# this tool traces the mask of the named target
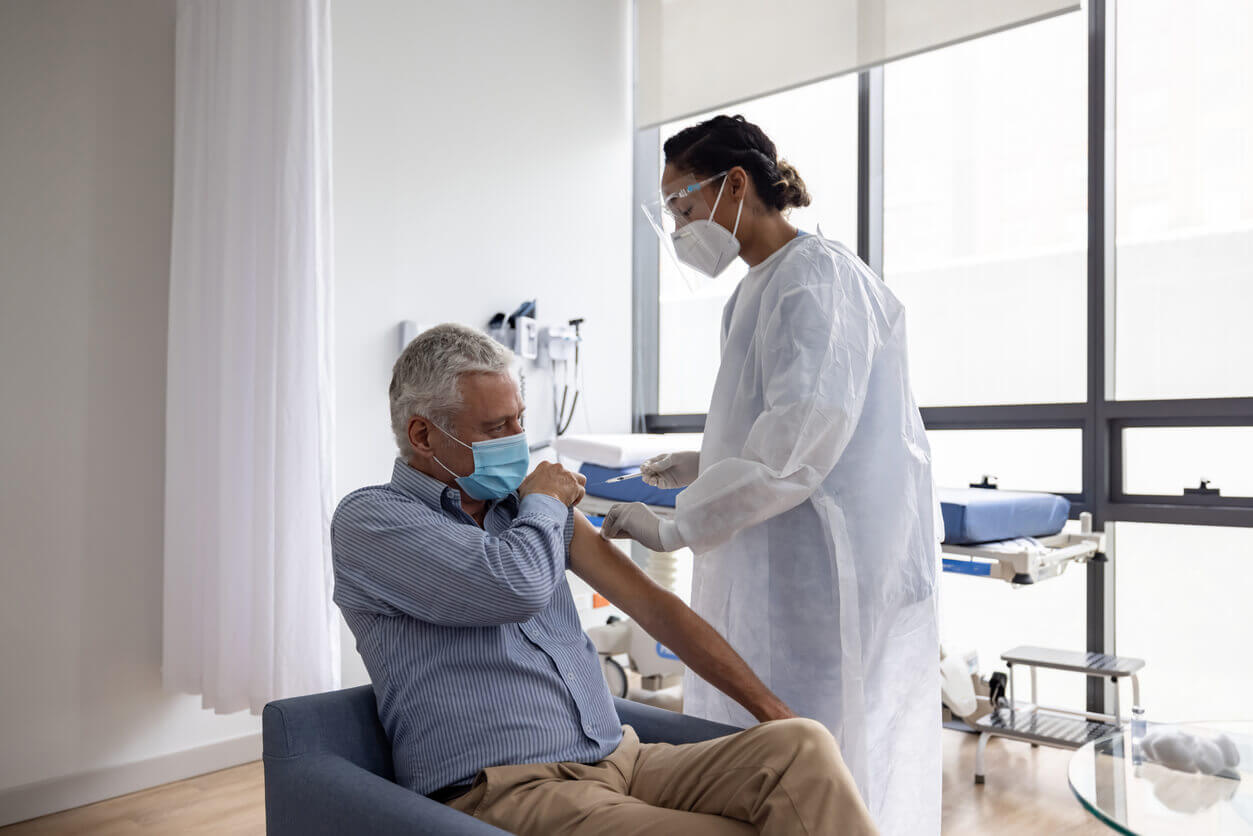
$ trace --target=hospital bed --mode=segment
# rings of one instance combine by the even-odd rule
[[[1085,563],[1101,552],[1103,535],[1092,530],[1091,514],[1080,514],[1080,532],[1062,532],[1071,510],[1067,499],[1051,494],[1008,491],[978,487],[965,489],[937,489],[945,526],[942,565],[945,572],[1005,581],[1018,586],[1034,584],[1061,575],[1069,565]]]
[[[606,434],[565,436],[555,440],[553,446],[562,460],[575,459],[580,465],[579,470],[586,478],[586,497],[578,507],[598,526],[612,505],[623,502],[642,502],[663,518],[672,519],[678,490],[663,490],[647,485],[640,478],[610,483],[611,479],[637,472],[645,459],[664,453],[700,449],[701,434]]]
[[[663,519],[673,519],[678,490],[664,490],[647,485],[642,478],[607,484],[608,479],[634,472],[638,467],[620,468],[609,468],[584,462],[579,470],[587,479],[585,498],[578,507],[588,516],[602,518],[614,504],[626,502],[642,502]]]
[[[947,533],[942,546],[942,568],[946,572],[1004,581],[1018,586],[1034,584],[1061,575],[1069,565],[1085,563],[1100,553],[1102,534],[1093,531],[1090,514],[1081,514],[1079,532],[1062,532],[1069,515],[1069,501],[1056,495],[973,488],[966,489],[937,489]],[[666,491],[646,485],[640,479],[608,484],[609,479],[635,471],[639,464],[608,466],[584,462],[580,470],[587,477],[587,496],[579,507],[590,517],[602,517],[615,502],[642,502],[663,518],[673,518],[675,499],[680,491]]]
[[[1097,556],[1102,548],[1102,533],[1093,531],[1090,514],[1081,514],[1079,532],[1063,532],[1071,508],[1066,498],[1046,493],[1027,493],[989,488],[937,489],[946,533],[942,546],[942,567],[945,572],[1004,581],[1016,586],[1032,585],[1061,575],[1071,564],[1083,564]],[[617,502],[642,502],[663,518],[673,518],[675,499],[679,492],[656,489],[638,479],[612,483],[607,480],[634,472],[646,458],[660,453],[696,449],[700,446],[700,434],[650,435],[646,434],[568,436],[555,443],[559,455],[582,461],[581,471],[587,478],[587,495],[580,507],[589,517],[600,518]]]

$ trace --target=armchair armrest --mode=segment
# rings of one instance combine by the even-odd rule
[[[710,721],[615,697],[614,702],[621,723],[632,726],[643,743],[664,742],[678,744],[699,742],[739,732],[740,728]]]
[[[506,832],[425,797],[371,773],[338,756],[320,753],[287,758],[266,755],[265,760],[267,834],[271,836],[330,836],[334,834],[370,833],[374,836],[507,836]]]

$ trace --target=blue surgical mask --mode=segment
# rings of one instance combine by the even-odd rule
[[[453,476],[459,487],[472,498],[481,501],[498,500],[517,490],[529,471],[529,448],[525,432],[510,436],[466,444],[444,429],[445,434],[461,445],[472,450],[475,466],[474,472],[467,476],[459,476],[435,457],[436,462]]]

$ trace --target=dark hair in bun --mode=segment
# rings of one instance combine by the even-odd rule
[[[666,163],[703,179],[738,166],[744,168],[752,178],[757,194],[766,205],[780,211],[810,205],[811,197],[804,182],[794,167],[786,161],[778,158],[775,145],[759,127],[740,116],[720,115],[683,130],[668,139],[663,146]]]

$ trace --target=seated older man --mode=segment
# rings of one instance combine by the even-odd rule
[[[484,334],[447,324],[416,337],[395,364],[390,390],[391,421],[401,453],[390,482],[347,495],[335,513],[332,529],[336,596],[372,679],[382,723],[390,737],[398,782],[514,833],[861,834],[875,830],[831,735],[817,722],[796,718],[710,626],[599,535],[574,507],[584,495],[583,478],[547,461],[530,473],[520,394],[509,373],[509,355]],[[620,726],[595,649],[582,631],[564,573],[570,568],[679,656],[689,667],[748,709],[763,724],[735,735],[692,745],[641,744],[630,726]]]

